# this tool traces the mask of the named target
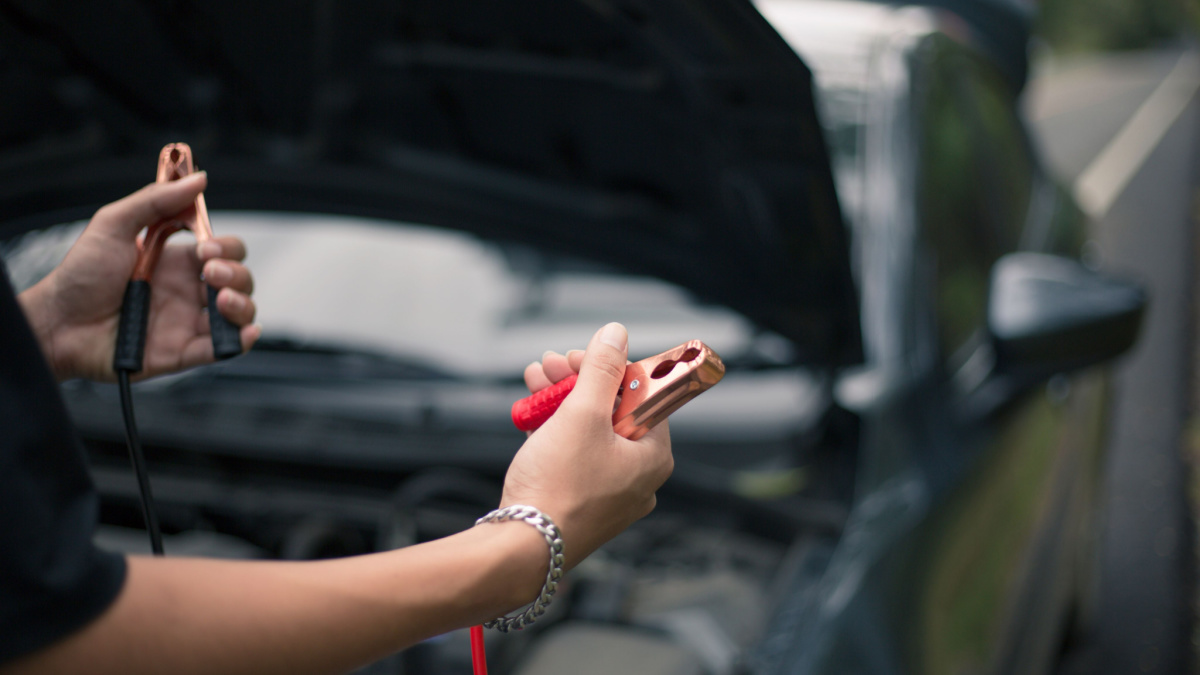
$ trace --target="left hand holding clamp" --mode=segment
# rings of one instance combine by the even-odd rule
[[[142,371],[150,304],[150,282],[167,237],[185,228],[193,232],[199,244],[213,237],[203,193],[196,197],[193,207],[178,215],[151,225],[139,245],[139,254],[123,300],[113,364],[114,370],[134,373]],[[217,309],[217,289],[210,285],[207,289],[210,325],[214,355],[218,360],[231,358],[243,352],[239,328],[224,318]],[[164,147],[159,156],[157,182],[162,183],[177,180],[191,174],[196,170],[191,149],[186,143],[173,143]]]

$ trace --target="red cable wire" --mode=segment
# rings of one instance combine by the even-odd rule
[[[486,654],[484,647],[483,626],[472,626],[470,630],[472,661],[474,675],[487,675]]]

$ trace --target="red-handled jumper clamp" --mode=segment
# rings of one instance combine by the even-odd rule
[[[627,365],[612,419],[615,432],[635,441],[679,408],[720,381],[725,373],[724,364],[715,352],[700,340],[692,340],[665,352]],[[516,402],[512,408],[512,419],[519,430],[528,431],[536,430],[553,414],[575,385],[578,376],[572,376]]]
[[[723,378],[726,368],[718,355],[700,340],[692,340],[665,352],[627,365],[612,416],[614,432],[635,441],[689,401],[713,386]],[[521,431],[534,431],[549,419],[577,383],[577,375],[572,375],[513,404],[512,421]],[[482,627],[477,626],[471,629],[472,656],[475,675],[487,675]]]
[[[167,238],[182,229],[191,230],[199,243],[209,240],[213,235],[203,194],[196,197],[193,207],[178,215],[151,225],[139,245],[139,254],[124,297],[118,331],[117,345],[114,356],[114,370],[135,373],[142,370],[150,301],[150,281]],[[215,359],[228,359],[241,353],[240,330],[220,315],[216,305],[217,289],[209,285],[207,289],[210,325]],[[196,170],[191,149],[186,143],[173,143],[165,146],[159,156],[156,182],[161,183],[177,180],[191,174]]]

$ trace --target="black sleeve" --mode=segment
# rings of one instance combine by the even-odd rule
[[[13,293],[4,266],[0,262],[0,664],[50,644],[80,628],[103,612],[118,595],[125,579],[125,558],[98,550],[92,542],[98,514],[98,498],[87,471],[82,446],[70,422],[52,376]]]

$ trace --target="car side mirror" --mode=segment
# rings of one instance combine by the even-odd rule
[[[1058,374],[1070,372],[1115,358],[1134,345],[1147,302],[1146,295],[1140,286],[1099,273],[1069,258],[1037,253],[1013,253],[1000,258],[992,268],[988,313],[988,346],[982,378],[967,390],[961,402],[961,414],[972,419],[986,418],[1013,401],[1018,395]]]
[[[1110,360],[1128,350],[1135,342],[1147,302],[1146,295],[1140,286],[1096,272],[1071,259],[1039,253],[1014,253],[1003,257],[993,265],[988,310],[988,326],[994,349],[996,373],[1030,385],[1055,375]]]

